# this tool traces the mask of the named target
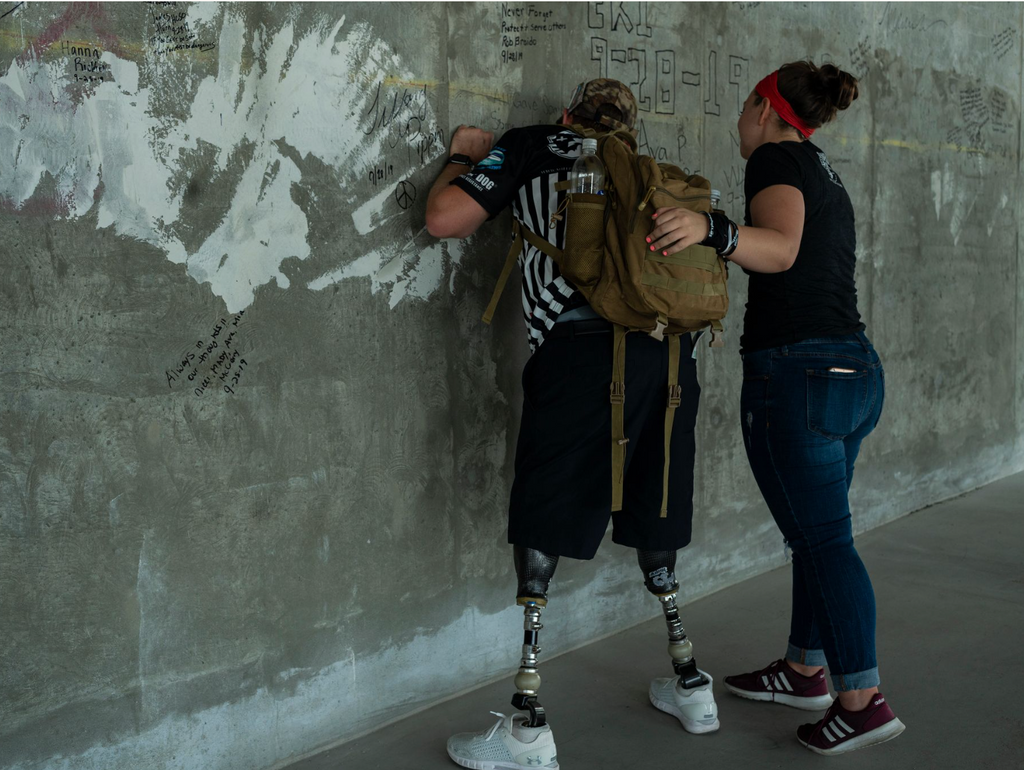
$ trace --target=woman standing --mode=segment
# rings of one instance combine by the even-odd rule
[[[657,211],[650,247],[671,255],[695,243],[707,244],[744,269],[749,277],[749,294],[741,343],[744,379],[741,398],[742,433],[751,469],[775,520],[793,552],[792,626],[785,656],[759,671],[725,678],[726,687],[738,696],[811,710],[828,709],[821,721],[798,728],[798,741],[819,754],[836,754],[890,740],[905,729],[880,693],[875,648],[875,604],[871,582],[853,542],[848,493],[860,444],[878,423],[885,393],[882,364],[865,333],[856,304],[854,215],[849,195],[823,152],[808,138],[858,97],[857,79],[833,66],[796,61],[765,77],[748,97],[737,125],[742,157],[747,160],[745,226],[737,226],[720,213],[710,215],[672,208]],[[823,676],[826,663],[838,697],[832,702]]]

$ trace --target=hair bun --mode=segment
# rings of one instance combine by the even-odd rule
[[[839,110],[846,110],[858,96],[857,78],[829,63],[818,67],[810,59],[784,64],[778,71],[778,85],[780,94],[788,101],[796,114],[811,128],[817,128],[833,120]]]
[[[828,99],[836,110],[846,110],[858,97],[859,91],[857,78],[829,63],[825,63],[819,69]]]

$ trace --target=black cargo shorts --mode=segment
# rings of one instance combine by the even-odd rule
[[[684,547],[691,539],[695,438],[694,433],[700,393],[689,335],[682,337],[679,375],[682,397],[674,419],[671,439],[668,514],[660,517],[663,487],[665,421],[668,390],[668,345],[640,332],[626,336],[625,432],[630,441],[627,445],[622,511],[611,513],[612,432],[609,390],[612,377],[613,335],[610,323],[599,319],[557,323],[523,370],[524,405],[515,459],[515,475],[510,502],[508,540],[512,544],[579,559],[594,558],[611,518],[613,522],[613,541],[624,546],[654,550],[672,550]]]

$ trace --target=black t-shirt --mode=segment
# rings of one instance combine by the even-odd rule
[[[748,160],[745,177],[745,224],[751,226],[750,201],[764,188],[781,184],[795,187],[803,193],[805,217],[801,243],[796,260],[790,270],[772,274],[745,271],[749,277],[749,289],[741,346],[742,353],[791,344],[805,339],[850,334],[864,329],[857,307],[857,295],[854,276],[856,239],[854,213],[848,193],[824,153],[810,141],[767,143],[757,148]]]

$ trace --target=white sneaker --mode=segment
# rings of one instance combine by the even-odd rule
[[[680,686],[678,677],[653,679],[649,691],[650,700],[655,707],[678,718],[685,730],[694,734],[708,733],[718,730],[720,726],[717,707],[712,691],[713,679],[707,672],[700,671],[708,680],[707,684],[687,690]]]
[[[460,766],[474,770],[519,770],[523,768],[545,768],[549,770],[559,770],[552,730],[549,725],[537,728],[526,727],[527,717],[521,713],[507,717],[497,712],[490,712],[500,719],[485,733],[462,733],[454,735],[448,740],[447,749],[449,757]]]

